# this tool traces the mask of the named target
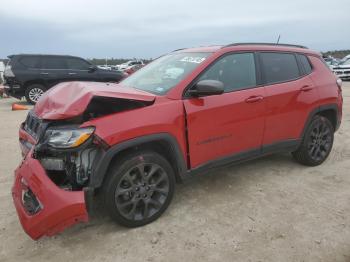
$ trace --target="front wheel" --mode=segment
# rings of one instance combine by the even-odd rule
[[[138,227],[149,223],[157,219],[166,209],[170,203],[174,193],[175,179],[173,169],[166,159],[154,152],[135,152],[126,155],[121,160],[116,162],[109,170],[108,177],[104,184],[104,192],[105,206],[111,217],[120,224],[127,227]]]
[[[331,151],[333,145],[334,135],[334,130],[333,126],[330,121],[326,118],[318,115],[313,118],[304,135],[302,142],[300,146],[296,151],[292,153],[293,156],[299,163],[310,166],[315,166],[319,165],[325,161]]]

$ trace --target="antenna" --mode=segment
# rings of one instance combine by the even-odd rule
[[[279,34],[277,41],[277,44],[279,44],[280,39],[281,35]]]

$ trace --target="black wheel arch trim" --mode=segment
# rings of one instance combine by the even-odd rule
[[[93,188],[97,188],[101,187],[105,177],[107,173],[108,168],[113,158],[119,153],[124,150],[139,146],[146,143],[153,142],[166,142],[170,147],[171,153],[175,160],[176,164],[177,170],[174,170],[181,182],[182,178],[184,174],[187,170],[187,165],[179,144],[176,138],[172,135],[168,133],[159,133],[155,134],[147,135],[124,141],[113,146],[97,155],[94,161],[92,173],[90,179],[89,187]]]
[[[310,112],[308,117],[304,125],[304,127],[300,136],[301,140],[303,138],[306,131],[314,116],[324,111],[329,110],[334,110],[336,114],[336,122],[335,131],[337,131],[340,125],[341,121],[339,114],[338,105],[336,104],[325,104],[327,105],[322,105],[314,109]]]

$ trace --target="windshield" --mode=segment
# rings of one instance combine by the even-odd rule
[[[340,63],[342,65],[350,65],[350,59],[346,60]]]
[[[172,88],[174,87],[204,61],[211,53],[174,53],[160,57],[147,66],[122,81],[120,84],[131,87],[152,93],[162,95],[168,92]]]

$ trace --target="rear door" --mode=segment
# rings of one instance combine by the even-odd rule
[[[260,55],[261,69],[266,89],[266,120],[264,138],[263,142],[264,146],[272,146],[292,142],[299,138],[310,110],[318,99],[318,95],[313,83],[309,75],[313,69],[309,67],[304,69],[301,64],[301,60],[308,61],[304,55],[298,55],[293,53],[261,52]]]
[[[227,55],[219,59],[202,74],[197,81],[209,79],[223,82],[225,89],[225,94],[194,98],[185,99],[184,104],[187,116],[188,139],[191,167],[194,168],[210,161],[237,154],[242,153],[242,156],[251,152],[260,152],[264,128],[265,103],[264,98],[264,87],[257,86],[256,62],[254,53],[235,53]]]

